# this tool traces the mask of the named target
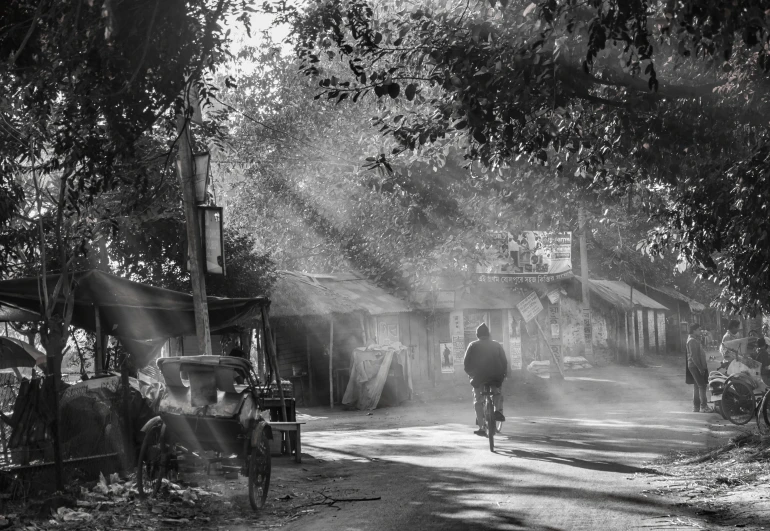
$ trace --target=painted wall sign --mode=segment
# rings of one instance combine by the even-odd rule
[[[560,331],[560,304],[550,304],[548,311],[549,315],[548,317],[549,321],[549,325],[551,338],[557,340],[561,338]]]

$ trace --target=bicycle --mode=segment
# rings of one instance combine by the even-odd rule
[[[500,393],[494,391],[491,385],[487,383],[483,385],[481,394],[484,398],[484,415],[489,443],[490,451],[494,452],[494,437],[495,433],[500,433],[502,429],[502,421],[496,421],[495,418],[494,396]]]

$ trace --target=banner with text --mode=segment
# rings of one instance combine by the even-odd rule
[[[455,311],[450,313],[450,333],[452,340],[452,349],[454,364],[457,365],[462,365],[464,360],[465,348],[463,317],[463,311]]]
[[[572,277],[571,250],[572,232],[524,231],[517,234],[506,232],[495,232],[490,235],[491,241],[486,251],[486,265],[478,265],[475,277],[476,282],[514,284],[521,283],[544,282]]]
[[[522,340],[520,332],[520,321],[517,321],[512,314],[514,312],[509,312],[508,319],[509,350],[508,354],[510,362],[510,368],[513,370],[521,370],[523,365],[522,358]]]

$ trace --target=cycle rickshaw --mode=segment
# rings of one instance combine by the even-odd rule
[[[712,371],[709,377],[709,386],[712,396],[711,401],[724,418],[737,425],[747,424],[752,418],[756,418],[758,430],[762,433],[770,433],[770,389],[762,378],[762,364],[747,355],[747,351],[751,350],[749,338],[725,342],[726,346],[734,348],[734,358],[726,368],[718,371]]]
[[[241,358],[205,355],[161,359],[156,362],[166,382],[166,389],[159,394],[157,406],[158,415],[146,423],[142,429],[144,437],[137,464],[137,487],[140,496],[155,496],[169,472],[176,469],[178,458],[183,455],[211,451],[216,452],[221,461],[234,459],[241,464],[241,474],[248,476],[249,502],[255,511],[261,510],[266,500],[271,476],[271,459],[269,441],[273,435],[269,423],[262,417],[260,408],[262,392],[250,362]]]

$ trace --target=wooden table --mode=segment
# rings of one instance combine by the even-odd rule
[[[269,424],[272,429],[281,432],[283,438],[283,432],[290,433],[295,433],[294,441],[295,463],[301,463],[301,425],[306,424],[303,422],[270,422]],[[289,454],[291,454],[291,437],[287,437],[287,446],[289,449]]]

